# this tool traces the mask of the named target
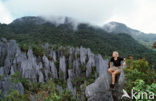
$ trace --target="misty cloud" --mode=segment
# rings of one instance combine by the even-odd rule
[[[72,26],[74,30],[76,30],[79,23],[82,23],[80,22],[79,22],[76,20],[70,17],[66,16],[50,16],[46,15],[48,16],[40,16],[41,18],[56,25],[57,26],[59,26],[61,24],[70,23]]]
[[[17,17],[22,16],[25,14],[31,14],[51,16],[51,15],[56,16],[67,16],[72,17],[80,21],[86,22],[90,22],[96,24],[101,25],[115,13],[114,11],[119,10],[117,11],[124,10],[125,6],[126,8],[130,13],[131,9],[131,6],[136,5],[132,3],[134,2],[128,1],[128,3],[130,6],[125,5],[127,4],[127,1],[123,0],[9,0],[5,2],[5,4],[9,9],[11,12],[13,16]]]
[[[7,24],[11,22],[13,20],[10,14],[10,13],[5,7],[0,0],[0,22],[3,23],[7,23]]]
[[[130,27],[135,28],[133,29],[138,29],[145,32],[156,32],[155,25],[156,27],[156,21],[155,16],[156,18],[156,13],[154,12],[156,9],[154,5],[156,5],[156,1],[154,0],[6,0],[3,4],[9,11],[14,19],[17,18],[24,16],[34,15],[41,16],[66,16],[74,18],[78,22],[87,22],[92,23],[92,24],[101,26],[105,23],[109,21],[115,21],[119,22],[124,23]],[[151,25],[149,27],[148,23],[149,24]]]

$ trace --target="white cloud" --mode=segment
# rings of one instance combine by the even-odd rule
[[[156,22],[155,24],[156,20],[156,1],[154,0],[136,0],[136,2],[134,2],[138,5],[137,6],[134,11],[126,15],[123,13],[114,14],[107,22],[112,21],[116,21],[127,24],[128,26],[142,31],[148,33],[152,33],[150,32],[156,33]]]
[[[155,4],[156,6],[156,1],[154,0],[8,0],[4,2],[4,3],[7,8],[15,18],[32,15],[42,15],[67,16],[72,17],[77,20],[82,22],[89,22],[98,25],[102,25],[107,22],[110,21],[116,21],[124,23],[133,28],[136,29],[140,30],[144,32],[155,32],[156,34],[156,27],[155,29],[156,23],[156,13],[156,9]]]
[[[126,8],[126,10],[130,12],[131,10],[131,6],[133,6],[134,5],[132,1],[134,0],[129,1],[123,0],[7,0],[5,3],[6,7],[7,6],[14,16],[24,16],[24,14],[32,14],[34,13],[38,15],[47,15],[62,16],[66,16],[73,17],[78,20],[83,21],[89,22],[100,25],[104,23],[104,21],[111,17],[111,16],[113,13],[114,9],[123,10]],[[131,5],[128,6],[126,5],[127,3]]]
[[[4,23],[8,24],[9,23],[13,20],[9,12],[2,3],[0,0],[0,23]]]

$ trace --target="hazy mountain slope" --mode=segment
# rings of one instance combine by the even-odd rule
[[[115,34],[121,33],[125,33],[130,35],[135,39],[144,45],[149,46],[147,47],[151,47],[154,41],[155,43],[156,41],[156,34],[144,33],[142,32],[128,27],[124,24],[116,22],[112,22],[105,24],[103,27],[104,30],[110,33],[117,33]]]
[[[150,59],[149,63],[155,63],[153,57],[151,60],[151,56],[155,56],[153,51],[147,48],[140,44],[129,35],[127,34],[119,34],[109,33],[104,30],[101,28],[92,26],[88,24],[82,23],[78,24],[76,30],[72,28],[74,25],[70,19],[71,18],[66,18],[65,17],[64,22],[58,24],[50,22],[39,17],[22,17],[24,18],[17,19],[12,23],[8,25],[0,25],[0,37],[5,37],[8,39],[13,39],[17,40],[18,43],[22,45],[24,44],[29,45],[33,45],[42,44],[47,42],[54,45],[58,46],[62,45],[67,46],[75,46],[73,47],[80,46],[88,47],[95,53],[99,53],[103,55],[101,56],[107,57],[112,55],[112,51],[116,50],[120,52],[120,56],[128,57],[130,55],[134,56],[134,58],[145,57],[149,59]]]
[[[125,54],[131,54],[143,52],[143,53],[149,51],[148,49],[141,45],[131,37],[129,35],[123,34],[118,35],[110,34],[109,34],[101,29],[93,27],[87,24],[79,24],[77,28],[77,30],[73,30],[72,24],[65,22],[64,23],[57,26],[55,24],[46,21],[41,18],[37,17],[26,17],[15,20],[12,24],[8,25],[4,25],[5,28],[1,30],[1,36],[4,36],[10,39],[12,38],[17,40],[18,42],[23,43],[30,43],[49,42],[55,44],[67,45],[78,46],[82,45],[85,47],[89,47],[93,50],[97,52],[99,52],[105,55],[104,52],[109,53],[109,56],[113,50],[117,50],[121,52],[122,56],[125,52]]]

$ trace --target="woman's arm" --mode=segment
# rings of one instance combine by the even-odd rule
[[[110,68],[112,68],[112,62],[110,62]]]
[[[112,57],[109,62],[110,62],[110,68],[112,68],[114,58]]]

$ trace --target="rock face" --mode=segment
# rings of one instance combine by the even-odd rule
[[[99,72],[99,76],[95,81],[95,82],[91,84],[86,87],[86,92],[85,90],[86,95],[88,98],[88,100],[86,101],[120,101],[121,99],[121,94],[122,96],[121,92],[123,88],[122,89],[124,82],[124,74],[123,69],[121,72],[119,76],[118,81],[115,86],[114,90],[111,90],[110,86],[111,82],[111,75],[107,72],[108,66],[108,62],[107,60],[103,60],[101,56],[102,55],[98,55],[96,59],[96,61],[97,65],[96,63],[97,71]]]
[[[18,45],[15,40],[13,40],[7,41],[7,40],[3,38],[0,42],[0,74],[1,78],[3,76],[7,78],[7,79],[3,78],[5,79],[0,80],[0,89],[3,93],[2,98],[6,94],[7,90],[5,84],[9,87],[13,84],[12,88],[18,90],[20,94],[24,94],[24,89],[21,83],[19,81],[19,83],[15,85],[10,82],[8,78],[10,76],[16,73],[16,72],[20,72],[21,76],[21,77],[26,78],[33,82],[46,82],[51,78],[66,81],[67,89],[72,92],[73,95],[76,99],[84,101],[85,97],[84,98],[85,94],[88,100],[89,101],[116,101],[113,99],[120,99],[120,92],[122,88],[124,77],[123,71],[120,75],[118,85],[115,92],[110,91],[109,89],[109,85],[111,81],[111,79],[110,75],[107,71],[108,67],[108,60],[103,60],[102,56],[99,54],[97,55],[93,54],[89,48],[87,49],[82,47],[78,48],[66,47],[67,48],[61,47],[60,47],[56,50],[50,48],[49,44],[42,45],[42,48],[45,50],[46,54],[36,56],[30,48],[26,51],[22,51],[18,46]],[[84,89],[82,84],[79,84],[82,82],[82,78],[86,83],[88,79],[92,77],[97,78],[94,83],[91,84],[86,87],[86,90]],[[74,87],[73,81],[75,80],[79,80],[80,78],[81,82],[77,81],[79,87],[84,95],[80,97],[77,96],[77,89],[75,85]],[[59,85],[56,85],[56,90],[57,88],[59,92],[62,92],[63,88]],[[97,71],[97,75],[92,75]]]
[[[86,87],[86,96],[89,97],[88,101],[113,101],[112,93],[109,91],[109,86],[110,82],[109,81],[109,77],[108,77],[109,75],[107,71],[108,67],[108,64],[106,64],[106,60],[105,62],[102,57],[100,56],[102,55],[98,55],[96,58],[96,64],[97,70],[99,74],[99,76],[94,83],[93,83]]]
[[[20,83],[16,83],[12,82],[10,77],[6,77],[1,80],[0,81],[0,87],[1,97],[2,95],[3,99],[5,94],[6,96],[11,89],[16,89],[19,93],[19,94],[23,95],[24,93],[24,88],[22,84],[23,83],[18,82]]]
[[[123,76],[123,72],[122,72],[119,78],[119,80],[117,84],[115,86],[114,90],[110,90],[109,83],[105,82],[106,79],[104,75],[103,75],[97,78],[95,82],[91,84],[86,87],[86,95],[88,98],[88,100],[86,101],[120,101],[121,99],[122,94],[121,93],[122,90],[124,77]]]

